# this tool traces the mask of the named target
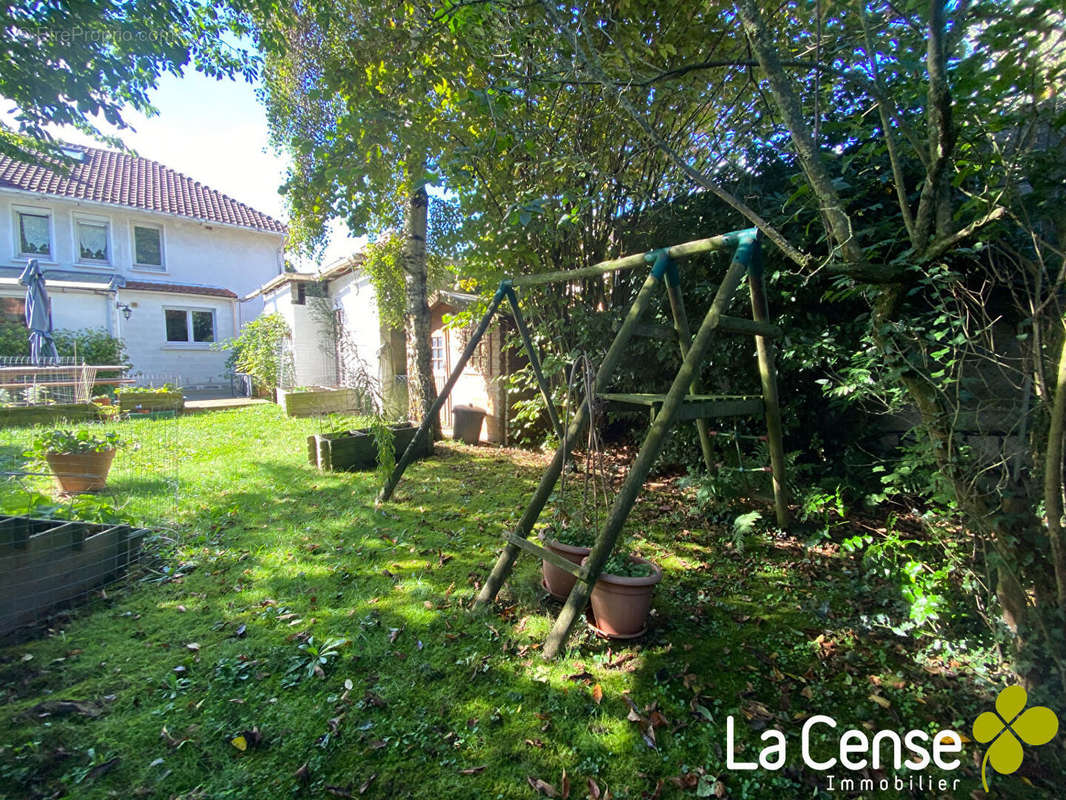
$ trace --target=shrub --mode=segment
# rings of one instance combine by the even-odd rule
[[[272,391],[280,385],[282,374],[282,343],[291,333],[281,314],[274,313],[261,316],[245,325],[238,337],[218,343],[216,349],[232,351],[226,365],[236,371],[250,375],[257,392]]]
[[[85,329],[58,329],[53,332],[53,339],[60,357],[75,357],[87,364],[110,365],[125,364],[128,358],[123,340],[112,336],[104,328],[87,328]],[[12,321],[0,322],[0,356],[29,356],[28,330],[22,322]]]

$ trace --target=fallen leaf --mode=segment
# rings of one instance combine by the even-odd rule
[[[471,775],[480,773],[487,769],[487,765],[480,766],[460,769],[458,774],[467,775]]]
[[[305,784],[309,783],[311,779],[311,775],[308,764],[305,762],[302,766],[298,768],[294,774],[294,778],[301,784]]]
[[[565,769],[563,769],[561,777],[561,796],[562,800],[566,800],[570,797],[571,785]]]
[[[592,689],[592,697],[594,701],[597,705],[601,704],[603,697],[603,690],[601,684],[595,684]]]
[[[372,773],[360,786],[358,791],[360,795],[365,794],[365,793],[376,778],[376,773]]]
[[[891,702],[886,698],[880,695],[876,694],[869,694],[869,699],[876,703],[883,708],[887,709],[891,707]]]
[[[540,779],[536,779],[532,777],[527,777],[527,782],[537,793],[542,794],[550,798],[554,798],[558,796],[554,786]]]
[[[246,634],[246,624],[242,623],[236,628],[235,633],[236,638],[243,638]]]
[[[86,774],[86,778],[90,779],[94,779],[101,776],[116,766],[117,766],[121,759],[118,757],[114,757],[114,758],[95,766]]]

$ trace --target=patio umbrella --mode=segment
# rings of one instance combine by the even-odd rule
[[[19,283],[27,287],[25,306],[25,314],[29,335],[31,361],[34,366],[38,366],[42,363],[41,352],[42,346],[46,346],[50,350],[53,363],[58,363],[58,354],[52,338],[52,316],[44,278],[37,259],[31,259],[19,279]]]

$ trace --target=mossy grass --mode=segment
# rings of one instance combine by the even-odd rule
[[[738,552],[728,531],[695,514],[688,491],[663,481],[630,521],[642,552],[664,568],[648,636],[635,644],[608,643],[579,630],[562,659],[544,664],[538,652],[558,607],[543,600],[537,560],[524,557],[492,613],[471,613],[476,592],[539,477],[545,457],[520,451],[437,446],[437,455],[408,469],[394,502],[376,509],[373,473],[320,473],[305,465],[305,438],[322,423],[285,417],[276,406],[259,406],[158,422],[139,419],[113,424],[124,438],[143,441],[167,425],[178,487],[165,516],[168,529],[155,541],[152,570],[36,634],[0,647],[0,792],[8,797],[313,798],[348,796],[375,798],[534,798],[530,777],[559,787],[565,769],[575,797],[585,797],[588,779],[618,798],[665,797],[714,796],[719,781],[729,798],[811,797],[824,789],[824,775],[802,770],[731,772],[725,766],[726,716],[736,717],[739,755],[754,760],[764,727],[781,727],[794,743],[805,715],[832,713],[843,727],[966,731],[977,713],[988,708],[1004,672],[963,607],[950,641],[889,631],[871,617],[900,611],[874,601],[895,588],[863,573],[859,559],[787,538],[762,537]],[[997,789],[1027,797],[1057,797],[1060,751],[1046,748],[1016,776],[998,782]],[[121,475],[113,488],[132,517],[160,516],[164,495]],[[0,454],[18,458],[33,439],[34,430],[1,430]],[[626,697],[656,722],[654,749],[631,720]],[[970,758],[964,760],[958,796],[968,796],[980,783]],[[146,447],[123,455],[147,473],[159,455]],[[62,714],[49,702],[79,700],[88,711]],[[816,740],[815,755],[836,755],[826,736]]]

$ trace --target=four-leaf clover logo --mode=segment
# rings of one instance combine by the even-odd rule
[[[996,772],[1005,775],[1011,774],[1019,768],[1024,756],[1022,742],[1031,746],[1043,745],[1052,739],[1058,731],[1058,719],[1051,709],[1041,706],[1026,708],[1028,697],[1024,687],[1016,685],[1002,689],[995,702],[995,712],[983,712],[973,723],[973,736],[976,741],[983,744],[989,743],[981,765],[981,775],[984,788],[987,793],[986,765],[990,764]]]

